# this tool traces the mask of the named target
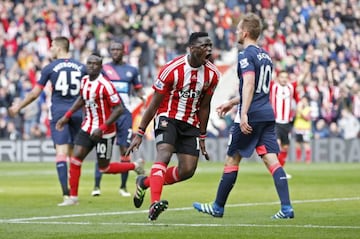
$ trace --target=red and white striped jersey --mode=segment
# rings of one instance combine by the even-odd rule
[[[280,85],[278,82],[272,81],[271,83],[270,96],[270,100],[273,107],[276,122],[281,124],[290,123],[293,119],[294,117],[296,104],[295,97],[296,82],[292,83],[288,83],[284,86]]]
[[[115,88],[111,82],[106,79],[100,74],[96,80],[90,81],[88,75],[83,77],[81,83],[80,94],[85,102],[85,117],[82,123],[81,129],[90,134],[92,134],[94,130],[100,127],[108,119],[112,112],[112,108],[117,105],[121,103],[120,98]],[[108,129],[103,133],[103,138],[109,138],[115,136],[116,132],[115,124],[113,124],[108,126]]]
[[[159,72],[157,79],[153,85],[153,89],[157,92],[165,95],[164,99],[161,103],[157,111],[157,116],[164,116],[186,122],[196,127],[199,127],[199,120],[197,115],[202,97],[206,94],[212,95],[218,83],[220,77],[220,73],[216,66],[209,61],[204,65],[198,68],[194,68],[190,66],[187,59],[187,55],[183,55],[176,58],[165,65]]]

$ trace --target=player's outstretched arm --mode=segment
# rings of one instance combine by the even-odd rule
[[[20,102],[17,104],[12,105],[9,109],[9,115],[12,117],[16,116],[19,112],[22,109],[31,103],[36,99],[38,98],[42,91],[42,89],[39,85],[35,85],[35,87],[25,96],[24,100]]]
[[[141,100],[143,105],[141,106],[146,107],[146,100],[145,93],[143,89],[144,88],[140,88],[136,90],[136,93],[139,99]]]
[[[240,103],[240,97],[238,96],[239,97],[235,97],[224,103],[220,105],[216,108],[216,111],[220,117],[224,117],[228,111],[229,112],[232,108],[232,107]]]
[[[135,150],[138,150],[139,147],[142,142],[142,139],[144,135],[144,133],[139,133],[139,130],[138,132],[134,137],[130,144],[130,145],[127,150],[125,154],[125,156],[127,156]]]

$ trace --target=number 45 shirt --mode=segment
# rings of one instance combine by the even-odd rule
[[[75,101],[79,95],[81,78],[86,74],[86,69],[85,65],[73,59],[56,59],[46,66],[45,66],[41,72],[41,77],[37,83],[41,88],[45,87],[48,81],[50,81],[52,85],[51,102],[49,113],[49,119],[55,121],[62,117],[65,113],[72,105]],[[81,114],[81,111],[75,113]]]

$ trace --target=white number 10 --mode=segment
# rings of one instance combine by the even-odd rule
[[[271,66],[269,65],[262,65],[260,71],[259,79],[258,84],[256,91],[256,93],[260,93],[262,89],[262,91],[267,94],[269,91],[270,84],[272,72]]]

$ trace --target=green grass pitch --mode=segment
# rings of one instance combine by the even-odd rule
[[[0,239],[7,239],[78,239],[82,238],[135,239],[169,238],[174,239],[249,238],[253,239],[274,238],[278,239],[307,238],[325,239],[332,238],[341,239],[360,238],[360,164],[329,164],[325,163],[303,164],[288,163],[285,168],[293,177],[289,182],[291,197],[295,211],[295,220],[271,220],[270,216],[279,210],[279,204],[271,176],[261,163],[244,161],[241,165],[237,181],[229,197],[224,218],[214,218],[196,211],[192,207],[193,201],[210,202],[214,199],[220,177],[222,173],[223,163],[200,162],[196,174],[190,180],[170,186],[165,186],[163,190],[163,199],[169,200],[169,209],[160,215],[156,222],[147,221],[147,210],[149,206],[149,192],[146,193],[144,204],[141,209],[134,209],[132,202],[132,197],[126,198],[119,196],[118,191],[120,175],[103,175],[101,197],[90,197],[93,184],[93,161],[84,161],[79,193],[80,205],[68,207],[58,207],[57,203],[61,202],[60,188],[57,178],[55,165],[51,163],[0,163]],[[133,194],[136,175],[131,171],[128,183],[128,189]],[[147,162],[146,168],[148,172],[152,162]]]

